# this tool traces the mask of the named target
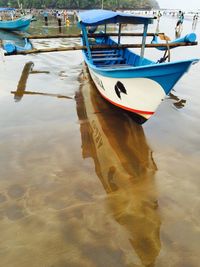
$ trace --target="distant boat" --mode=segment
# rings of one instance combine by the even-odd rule
[[[0,15],[1,20],[0,21],[0,29],[2,29],[8,31],[26,31],[29,27],[32,20],[32,15],[30,14],[23,16],[19,17],[21,18],[16,18],[16,20],[13,16],[13,14],[12,12],[16,9],[10,8],[0,8],[0,13],[3,12],[9,13],[10,11],[10,14],[8,14],[10,18],[11,19],[5,19]]]
[[[6,53],[7,54],[14,54],[20,51],[30,50],[32,49],[32,45],[31,44],[27,38],[24,38],[23,40],[24,44],[22,45],[17,45],[15,42],[11,41],[3,41],[3,49]]]
[[[23,37],[20,33],[19,35],[18,32],[15,32],[0,30],[0,35],[1,45],[4,53],[7,54],[15,54],[20,51],[28,50],[32,49],[32,46],[28,39]]]
[[[83,50],[84,59],[89,69],[92,78],[100,94],[109,102],[123,109],[133,113],[139,123],[143,123],[153,115],[165,96],[168,95],[174,86],[193,63],[198,62],[200,59],[190,59],[172,62],[165,62],[168,56],[163,56],[162,61],[154,62],[144,57],[144,51],[146,44],[146,40],[148,25],[153,23],[154,16],[140,16],[105,10],[91,10],[79,13],[79,25],[82,31],[83,36],[82,41],[88,50]],[[139,24],[144,25],[143,35],[141,44],[137,44],[131,47],[140,47],[142,52],[138,55],[129,49],[130,45],[120,45],[122,24]],[[109,35],[109,33],[106,34],[107,24],[115,24],[119,25],[118,40],[114,41]],[[90,38],[90,29],[104,24],[105,30],[99,34],[93,34],[93,39]],[[175,44],[164,44],[166,52]],[[148,44],[153,48],[161,44]],[[183,43],[179,45],[187,45],[189,44]],[[198,44],[194,42],[192,44]]]

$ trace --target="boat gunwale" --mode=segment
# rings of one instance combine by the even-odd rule
[[[154,68],[159,66],[161,67],[173,65],[182,63],[193,62],[190,64],[194,64],[197,63],[200,59],[196,58],[191,59],[181,60],[170,62],[157,63],[153,61],[149,60],[152,62],[152,64],[146,65],[135,66],[127,67],[119,68],[121,67],[116,68],[107,68],[107,70],[104,66],[103,68],[99,67],[94,64],[89,60],[88,59],[85,53],[85,51],[83,51],[84,59],[88,66],[89,65],[93,70],[97,70],[105,72],[118,72],[118,71],[122,72],[122,71],[124,72],[128,70],[132,71],[133,70],[137,70]],[[128,49],[127,49],[129,52],[138,56],[138,54],[134,53],[132,50]],[[145,58],[143,58],[148,60],[150,59]],[[109,63],[108,66],[109,67]]]

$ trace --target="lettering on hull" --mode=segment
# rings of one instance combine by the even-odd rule
[[[105,92],[105,89],[102,82],[99,78],[100,77],[97,77],[93,72],[91,73],[94,80]]]

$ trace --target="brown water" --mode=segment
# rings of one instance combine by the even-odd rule
[[[200,169],[200,126],[199,91],[200,83],[199,76],[200,64],[195,65],[191,69],[174,88],[171,96],[162,103],[154,116],[142,126],[137,125],[123,112],[107,103],[98,95],[83,63],[81,51],[72,52],[6,57],[4,62],[0,61],[0,230],[1,234],[0,245],[1,266],[12,267],[86,267],[148,267],[199,267],[200,222],[200,191],[199,187]],[[173,52],[173,58],[181,59],[199,56],[199,46],[191,48],[179,48]],[[161,17],[160,31],[167,30],[169,35],[173,36],[175,20]],[[34,41],[36,46],[79,43],[74,39],[69,41],[63,40]],[[192,21],[184,21],[184,31],[191,31]],[[150,50],[145,53],[155,58],[160,53]],[[155,25],[149,30],[155,30]]]

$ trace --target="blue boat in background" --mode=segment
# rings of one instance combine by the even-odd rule
[[[15,9],[13,8],[0,8],[0,29],[8,31],[26,31],[29,27],[32,20],[32,15],[30,14],[22,16],[18,18],[14,18],[14,14],[13,16]],[[7,13],[6,19],[4,18],[4,14]]]
[[[11,32],[0,30],[0,34],[1,48],[3,49],[3,53],[11,55],[11,54],[15,54],[20,51],[23,51],[32,49],[32,46],[28,39],[26,37],[25,39],[23,35],[18,34],[18,32]]]
[[[33,49],[32,48],[32,45],[27,38],[23,38],[23,44],[21,45],[17,45],[15,42],[11,41],[3,41],[3,49],[6,54],[14,55],[15,54],[20,51],[24,51]]]
[[[101,96],[116,106],[133,113],[139,123],[143,123],[152,116],[165,96],[168,95],[174,86],[179,80],[189,69],[192,64],[199,61],[199,59],[193,59],[170,62],[166,62],[167,57],[166,54],[162,61],[155,62],[144,57],[144,52],[146,44],[146,40],[148,25],[152,23],[155,17],[145,16],[137,16],[125,13],[105,10],[92,10],[79,13],[79,25],[82,31],[82,42],[88,49],[83,51],[84,59],[89,69],[90,74]],[[144,26],[140,55],[138,55],[131,50],[123,47],[120,42],[121,38],[121,24],[143,24]],[[114,41],[106,32],[107,24],[115,24],[119,25],[118,40]],[[98,37],[98,33],[91,39],[89,34],[95,31],[99,25],[104,25],[104,31]],[[170,46],[166,45],[164,50],[169,52]],[[192,35],[192,43],[197,36]]]

